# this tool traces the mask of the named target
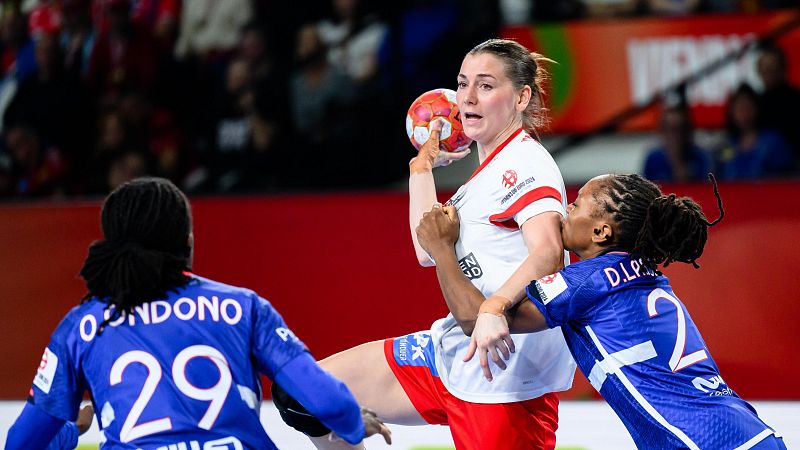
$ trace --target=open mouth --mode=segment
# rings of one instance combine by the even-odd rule
[[[477,120],[482,118],[483,116],[480,115],[475,113],[464,113],[463,115],[465,120]]]

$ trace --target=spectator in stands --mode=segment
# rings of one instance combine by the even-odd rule
[[[664,16],[677,16],[688,15],[696,13],[701,5],[701,0],[646,0],[646,6],[648,14]]]
[[[336,112],[343,110],[353,99],[353,82],[343,72],[328,63],[326,49],[320,40],[317,29],[314,25],[306,25],[298,32],[296,54],[297,71],[291,77],[291,107],[294,126],[298,133],[314,143],[320,143],[332,135],[345,117]]]
[[[108,30],[101,32],[93,48],[88,70],[88,80],[90,84],[99,95],[100,104],[106,106],[115,103],[124,93],[132,91],[141,92],[150,92],[154,86],[156,79],[157,65],[155,44],[147,29],[131,21],[129,0],[107,0]]]
[[[800,128],[797,116],[797,110],[800,103],[800,90],[789,83],[787,76],[787,61],[786,56],[782,49],[774,45],[769,45],[762,48],[757,61],[757,71],[762,82],[764,89],[760,97],[759,108],[761,112],[764,125],[775,130],[780,133],[792,150],[796,164],[800,162]]]
[[[130,149],[116,155],[111,159],[106,177],[106,192],[110,192],[125,183],[132,180],[146,175],[152,173],[149,169],[149,156],[144,152]]]
[[[711,170],[711,159],[707,151],[697,145],[694,141],[693,128],[688,107],[684,102],[665,106],[661,114],[659,131],[661,142],[649,152],[644,167],[644,176],[648,179],[655,181],[666,181],[683,182],[703,180]]]
[[[644,7],[643,0],[583,0],[586,15],[591,18],[600,18],[604,19],[608,18],[633,16],[641,12]]]
[[[16,124],[8,128],[5,133],[5,148],[10,162],[8,170],[8,181],[11,195],[27,197],[60,195],[64,193],[64,176],[67,170],[67,162],[58,148],[45,144],[32,127],[20,124]]]
[[[733,180],[755,179],[782,176],[792,170],[792,156],[786,143],[777,132],[762,127],[759,112],[758,95],[752,87],[743,83],[730,97],[727,107],[727,143],[717,152],[717,169],[722,179]]]
[[[451,55],[441,50],[458,31],[459,3],[454,0],[446,0],[435,2],[424,0],[413,0],[401,6],[395,6],[398,10],[388,13],[396,17],[391,22],[386,37],[379,50],[379,70],[385,78],[384,83],[395,91],[399,88],[404,88],[404,92],[398,93],[405,98],[402,104],[408,104],[421,93],[435,86],[444,86],[445,82],[452,83],[452,68],[460,66],[459,56],[465,52]]]
[[[90,11],[90,0],[62,0],[62,15],[60,41],[64,56],[64,66],[69,76],[85,78],[88,72],[89,61],[95,41],[96,34],[92,26]]]
[[[156,104],[153,99],[138,92],[132,92],[123,96],[120,100],[118,108],[129,138],[135,148],[147,151],[148,157],[153,159],[153,171],[147,173],[179,182],[185,172],[184,137],[181,131],[177,126],[173,113],[168,109]]]
[[[307,24],[300,29],[297,36],[296,57],[297,68],[290,80],[290,105],[296,139],[302,143],[303,153],[295,152],[290,156],[296,159],[289,162],[290,166],[308,168],[304,162],[310,157],[316,160],[318,164],[306,180],[288,180],[296,186],[298,181],[312,183],[303,187],[335,186],[335,179],[341,179],[341,166],[345,163],[329,148],[342,148],[351,143],[356,132],[355,124],[357,119],[350,112],[356,99],[354,82],[337,68],[328,63],[327,50],[321,42],[315,25]]]
[[[361,0],[332,0],[333,16],[324,19],[318,23],[317,30],[321,42],[327,49],[327,57],[330,64],[340,70],[356,82],[361,82],[371,79],[377,72],[377,55],[378,49],[385,36],[387,28],[376,16],[365,11],[365,2]]]
[[[131,13],[131,17],[132,21],[141,25],[151,33],[154,39],[162,49],[168,49],[171,51],[176,41],[178,28],[178,22],[180,15],[181,4],[180,0],[139,0],[134,3]]]
[[[15,94],[6,111],[3,120],[6,126],[17,123],[24,123],[34,128],[42,139],[60,148],[71,162],[82,163],[84,156],[89,156],[85,150],[91,145],[91,140],[87,139],[91,131],[90,127],[92,110],[88,107],[88,99],[79,80],[69,76],[64,72],[61,51],[56,34],[42,32],[35,37],[35,57],[36,67],[33,75],[20,82]]]
[[[21,81],[31,75],[35,70],[35,64],[33,42],[29,39],[26,29],[25,18],[16,3],[12,2],[2,8],[0,20],[0,67],[3,77]]]
[[[178,40],[175,47],[175,56],[180,59],[195,57],[204,63],[221,57],[225,59],[229,58],[239,43],[241,36],[241,30],[253,17],[252,6],[250,0],[184,0],[181,13],[181,20]]]

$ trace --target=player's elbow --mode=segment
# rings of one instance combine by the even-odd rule
[[[548,273],[554,273],[560,270],[564,267],[564,253],[563,248],[560,243],[544,243],[536,247],[536,253],[535,251],[536,258],[545,269],[546,267]]]
[[[425,251],[417,248],[416,253],[417,260],[420,266],[425,267],[431,267],[435,266],[435,263]]]

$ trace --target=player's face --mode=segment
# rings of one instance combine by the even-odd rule
[[[458,77],[457,100],[465,134],[482,145],[495,145],[522,126],[522,114],[529,100],[529,95],[525,98],[524,105],[520,104],[520,94],[506,74],[503,62],[496,56],[485,52],[473,55],[467,55],[463,61]],[[529,93],[530,87],[524,92]]]
[[[597,250],[598,230],[602,232],[604,224],[608,226],[600,210],[600,206],[596,198],[599,189],[602,185],[602,177],[596,177],[585,184],[579,191],[577,198],[567,206],[567,216],[563,223],[562,230],[562,240],[565,248],[574,252],[583,259],[591,256],[592,251]]]

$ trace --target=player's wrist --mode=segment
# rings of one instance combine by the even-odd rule
[[[423,156],[421,155],[411,160],[409,164],[410,175],[418,174],[423,173],[432,173],[433,163]]]
[[[486,313],[498,316],[504,317],[507,310],[510,309],[513,304],[512,300],[497,294],[493,294],[482,303],[479,309],[479,313]]]

